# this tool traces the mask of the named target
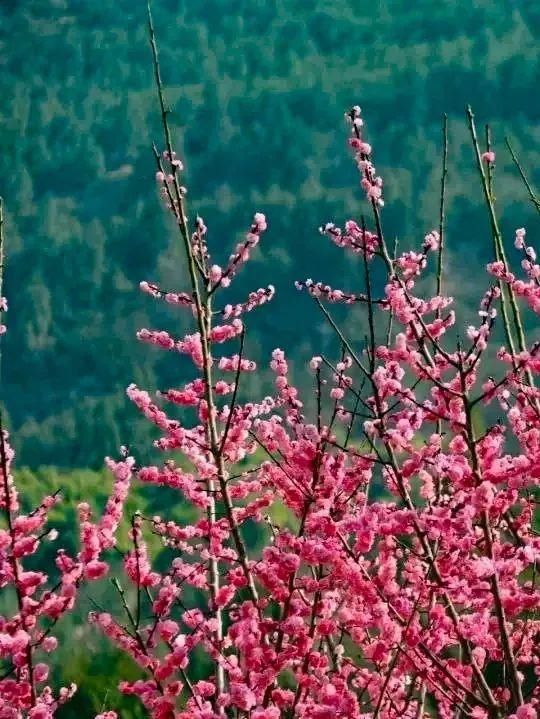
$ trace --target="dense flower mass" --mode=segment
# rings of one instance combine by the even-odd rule
[[[195,521],[181,525],[165,517],[131,517],[132,548],[123,564],[138,599],[128,614],[94,613],[90,619],[138,664],[145,678],[121,684],[122,692],[137,696],[152,718],[205,719],[224,717],[328,719],[339,717],[370,719],[537,716],[539,593],[536,577],[540,540],[533,528],[540,463],[540,394],[534,383],[540,369],[540,344],[506,346],[497,351],[496,366],[489,352],[495,340],[499,305],[508,321],[507,306],[522,297],[535,311],[538,267],[522,228],[516,232],[516,246],[523,251],[526,280],[517,279],[499,253],[488,269],[496,281],[479,300],[478,323],[465,329],[462,340],[455,340],[456,315],[451,297],[417,291],[433,260],[442,259],[442,235],[437,229],[426,234],[419,250],[391,256],[382,231],[382,182],[374,173],[371,148],[362,138],[359,108],[349,114],[354,152],[373,217],[374,228],[350,219],[343,230],[328,222],[320,231],[362,261],[365,287],[355,294],[309,280],[296,283],[322,306],[325,301],[361,304],[367,321],[365,346],[353,346],[324,308],[340,349],[337,358],[316,356],[309,363],[316,402],[301,397],[290,376],[286,354],[277,348],[271,358],[275,389],[273,396],[248,401],[242,391],[243,374],[257,369],[244,350],[244,315],[272,298],[274,288],[254,290],[244,302],[218,303],[266,229],[266,218],[259,212],[224,268],[212,263],[204,222],[198,217],[190,233],[179,166],[169,148],[157,159],[162,194],[183,238],[191,286],[180,294],[162,293],[155,284],[141,283],[144,292],[191,310],[195,328],[179,340],[162,330],[140,330],[139,340],[190,356],[194,373],[183,385],[152,395],[132,385],[127,395],[160,432],[154,446],[171,455],[160,465],[135,467],[140,482],[172,488],[195,509]],[[153,571],[145,539],[147,530],[159,536],[171,554],[169,566]],[[263,550],[249,550],[244,537],[254,523],[267,538]],[[206,679],[191,681],[192,666],[204,656]],[[507,333],[522,337],[519,311]],[[387,276],[382,286],[373,280],[377,263]],[[479,430],[480,413],[487,417],[487,428]],[[480,161],[493,163],[492,153],[483,153]],[[234,344],[233,351],[220,350],[225,342]]]
[[[0,507],[6,520],[0,531],[0,588],[13,590],[14,615],[0,618],[0,719],[50,719],[76,688],[49,688],[47,656],[57,645],[52,632],[58,618],[72,608],[80,584],[109,574],[108,550],[115,548],[121,522],[128,523],[130,548],[122,560],[128,589],[121,589],[119,607],[94,610],[89,619],[139,668],[139,678],[121,682],[122,693],[138,699],[151,719],[462,719],[534,719],[539,711],[539,592],[537,577],[540,539],[535,529],[540,471],[540,343],[527,343],[519,303],[540,312],[539,269],[523,228],[516,230],[515,247],[522,252],[523,279],[510,270],[495,215],[491,190],[494,151],[480,152],[471,113],[472,136],[494,231],[494,260],[489,266],[476,324],[460,329],[452,299],[443,292],[444,215],[413,251],[391,252],[384,237],[382,179],[376,175],[358,106],[350,111],[351,142],[370,216],[322,226],[321,233],[358,260],[364,287],[355,293],[308,279],[296,284],[315,298],[336,337],[335,356],[317,355],[306,363],[314,391],[303,397],[294,383],[284,350],[275,349],[269,362],[275,388],[269,397],[246,397],[246,374],[257,370],[246,347],[245,316],[273,299],[274,287],[258,288],[234,304],[224,296],[268,229],[265,216],[258,211],[224,267],[213,262],[202,217],[189,222],[182,163],[172,149],[155,48],[152,44],[167,147],[156,155],[156,180],[183,244],[189,282],[180,292],[162,291],[156,283],[141,282],[142,292],[187,312],[193,325],[181,339],[162,329],[140,329],[138,340],[187,358],[192,371],[179,385],[154,394],[131,383],[127,397],[155,428],[154,448],[165,454],[163,462],[146,463],[123,449],[120,461],[108,460],[115,487],[99,521],[93,521],[89,505],[79,505],[81,551],[74,557],[57,552],[58,579],[25,567],[46,536],[47,512],[59,497],[48,497],[29,514],[21,510],[11,472],[12,455],[6,432],[0,427]],[[124,511],[131,480],[171,490],[191,509],[191,522]],[[325,306],[328,301],[360,306],[366,339],[360,344],[350,341]],[[160,538],[164,552],[155,563],[147,543],[150,535]],[[430,265],[437,266],[436,292],[427,292]],[[114,707],[104,706],[97,719],[117,719]],[[246,541],[256,528],[260,544]],[[498,348],[500,323],[506,344]]]

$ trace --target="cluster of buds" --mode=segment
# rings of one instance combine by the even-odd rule
[[[361,109],[357,104],[345,115],[351,126],[351,136],[349,143],[354,151],[355,160],[361,176],[360,183],[366,194],[366,198],[374,205],[380,207],[384,207],[384,201],[382,195],[383,179],[376,174],[376,169],[371,160],[372,150],[371,145],[364,140],[362,136],[362,129],[364,124],[361,114]]]

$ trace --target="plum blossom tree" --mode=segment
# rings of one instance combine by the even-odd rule
[[[393,252],[382,230],[383,184],[375,169],[359,106],[347,113],[353,151],[370,216],[321,227],[322,234],[360,260],[364,291],[337,289],[311,279],[297,283],[313,297],[336,336],[336,357],[318,356],[310,360],[315,407],[312,413],[291,379],[285,353],[277,348],[270,359],[276,385],[272,397],[243,399],[242,379],[257,368],[245,351],[245,317],[273,298],[274,287],[260,288],[235,305],[222,298],[268,228],[264,214],[256,213],[245,236],[223,267],[213,262],[204,220],[188,218],[182,162],[173,149],[151,16],[150,35],[164,135],[164,150],[155,150],[156,178],[163,201],[174,220],[185,255],[189,283],[182,293],[165,290],[155,283],[141,282],[143,292],[193,315],[193,330],[180,339],[163,330],[141,329],[139,340],[190,359],[193,372],[184,384],[154,395],[132,384],[127,395],[160,433],[153,446],[167,455],[162,464],[143,465],[126,456],[114,467],[118,477],[133,474],[143,483],[171,488],[197,511],[194,522],[180,524],[167,517],[131,516],[131,548],[123,562],[132,593],[121,590],[123,612],[94,612],[90,619],[139,665],[144,678],[120,684],[123,692],[137,697],[153,719],[320,719],[535,718],[538,710],[539,637],[537,569],[540,541],[534,527],[540,460],[540,394],[535,383],[540,367],[540,344],[527,342],[519,302],[523,301],[536,313],[540,307],[540,267],[522,229],[516,231],[516,247],[522,251],[524,278],[518,279],[509,268],[493,198],[494,153],[489,136],[485,153],[480,148],[472,112],[467,112],[474,151],[491,224],[494,255],[479,302],[478,321],[457,338],[453,299],[444,293],[445,192],[447,177],[447,133],[445,124],[439,225],[427,233],[418,251]],[[327,303],[360,304],[366,320],[366,339],[357,347],[333,318]],[[161,538],[171,560],[166,567],[153,568],[146,541],[149,532]],[[268,540],[256,554],[246,544],[246,527],[258,524]],[[205,679],[193,680],[192,666],[204,656],[209,669]],[[500,315],[506,344],[491,357]],[[436,291],[426,293],[428,267],[435,262]],[[480,431],[478,416],[502,415]],[[96,536],[84,534],[85,552]]]

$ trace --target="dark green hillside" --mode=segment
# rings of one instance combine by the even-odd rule
[[[309,276],[354,287],[354,269],[343,255],[317,235],[322,221],[358,216],[360,193],[345,143],[344,110],[357,101],[363,106],[377,164],[386,181],[386,231],[411,244],[437,223],[440,117],[447,110],[451,120],[451,218],[449,227],[454,259],[466,280],[469,256],[489,257],[486,217],[478,206],[479,190],[471,180],[471,153],[463,117],[464,105],[473,103],[479,121],[492,121],[498,146],[498,199],[506,231],[531,222],[531,209],[514,201],[523,192],[502,149],[503,134],[511,132],[533,175],[540,163],[540,98],[538,94],[540,13],[538,3],[484,0],[447,2],[398,0],[311,2],[300,0],[154,0],[154,13],[162,50],[163,70],[174,110],[177,146],[186,159],[192,209],[203,214],[222,258],[258,209],[267,213],[271,225],[249,281],[245,272],[233,293],[273,281],[279,292],[273,310],[266,308],[254,316],[249,336],[252,354],[261,360],[276,342],[289,350],[298,362],[310,354],[310,343],[325,340],[316,329],[299,344],[296,327],[310,304],[292,288],[293,279]],[[3,0],[0,6],[0,188],[7,204],[8,264],[5,290],[10,299],[10,329],[5,343],[3,395],[23,463],[95,467],[123,441],[137,443],[141,430],[123,396],[123,387],[132,380],[159,388],[184,370],[162,354],[138,346],[134,336],[138,326],[159,322],[158,309],[135,289],[141,278],[160,279],[166,286],[178,286],[180,256],[155,194],[150,143],[160,138],[145,25],[145,3],[128,0]],[[175,314],[167,319],[170,328],[183,323]],[[454,289],[470,296],[465,281]]]

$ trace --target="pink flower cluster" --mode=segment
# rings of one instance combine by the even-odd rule
[[[382,190],[383,182],[382,178],[376,174],[376,169],[370,158],[372,154],[372,146],[362,138],[362,130],[364,122],[361,116],[361,108],[355,105],[346,116],[350,123],[352,135],[349,141],[350,146],[354,149],[356,163],[361,175],[361,181],[360,183],[366,194],[366,198],[373,204],[381,207],[385,205],[382,196]]]
[[[0,507],[7,521],[0,531],[0,588],[12,588],[17,609],[11,618],[0,617],[0,656],[8,672],[0,679],[0,719],[49,719],[75,688],[50,689],[46,656],[57,644],[49,629],[73,605],[80,582],[104,578],[122,521],[128,522],[130,547],[122,563],[129,589],[119,588],[119,606],[91,613],[89,620],[138,666],[139,678],[120,682],[120,691],[139,700],[150,719],[446,719],[534,719],[539,709],[540,637],[538,569],[540,539],[534,527],[540,472],[540,343],[525,344],[518,300],[540,314],[540,269],[522,228],[515,233],[525,278],[519,280],[502,258],[489,265],[477,323],[452,336],[457,321],[451,296],[426,294],[424,276],[433,256],[444,243],[436,230],[426,234],[419,248],[392,257],[382,232],[382,183],[371,162],[371,147],[362,139],[360,109],[350,111],[353,149],[372,216],[370,230],[351,219],[343,228],[327,223],[321,232],[360,260],[364,285],[355,295],[311,280],[298,284],[319,302],[362,302],[361,330],[349,338],[323,308],[337,343],[333,353],[313,357],[309,364],[312,393],[300,393],[284,350],[274,349],[269,365],[275,379],[272,396],[249,399],[249,376],[257,366],[247,355],[243,315],[272,299],[274,287],[253,291],[241,302],[216,305],[267,229],[265,216],[257,212],[245,240],[237,245],[224,269],[213,263],[204,222],[198,217],[191,228],[179,180],[182,164],[171,149],[157,156],[157,178],[184,245],[190,286],[183,292],[164,292],[155,284],[141,283],[142,292],[191,309],[194,326],[179,340],[164,330],[141,329],[139,340],[192,359],[185,382],[154,395],[131,384],[127,396],[160,433],[153,447],[166,455],[161,463],[123,455],[120,462],[107,461],[115,483],[100,520],[93,522],[88,504],[79,506],[81,549],[76,558],[58,551],[56,583],[25,565],[43,540],[47,512],[58,498],[49,496],[30,514],[21,511],[11,472],[12,454],[4,431],[0,432]],[[132,476],[154,488],[167,487],[190,511],[186,520],[124,512]],[[498,306],[509,345],[490,353],[497,336]],[[154,564],[148,536],[158,537],[165,551]],[[193,668],[203,658],[208,671],[195,681]],[[118,719],[114,710],[105,707],[97,719]],[[245,542],[255,528],[263,547]]]
[[[165,349],[177,349],[193,356],[195,373],[183,386],[160,393],[156,399],[131,385],[128,395],[162,433],[154,446],[181,454],[135,470],[140,481],[172,489],[194,509],[193,521],[182,523],[163,517],[131,518],[133,548],[125,559],[125,571],[139,598],[126,613],[97,613],[91,619],[139,665],[144,678],[120,684],[124,693],[137,696],[153,719],[217,719],[221,717],[324,719],[419,719],[456,717],[531,719],[538,711],[539,638],[537,569],[540,541],[533,527],[540,468],[540,392],[533,381],[540,372],[539,344],[519,351],[500,349],[495,368],[489,356],[502,296],[501,286],[488,286],[480,302],[478,324],[468,326],[457,344],[449,331],[457,323],[450,296],[422,296],[418,286],[441,243],[438,231],[427,233],[418,251],[405,251],[392,260],[381,230],[381,185],[370,162],[371,149],[360,137],[360,110],[352,110],[353,145],[374,218],[375,231],[347,221],[344,232],[329,223],[322,230],[333,242],[363,260],[367,286],[354,295],[310,280],[296,284],[321,301],[364,302],[366,340],[359,348],[331,322],[339,348],[338,357],[312,357],[314,402],[299,395],[283,350],[273,351],[270,366],[275,376],[275,394],[258,402],[239,400],[244,374],[256,368],[244,354],[244,326],[239,317],[271,297],[264,289],[251,294],[247,301],[215,311],[211,304],[228,285],[266,227],[263,215],[256,215],[246,243],[237,246],[225,271],[212,263],[206,243],[186,242],[188,263],[195,267],[186,297],[194,297],[195,332],[176,342],[165,331],[141,331],[140,338]],[[518,280],[501,261],[488,268],[516,300],[521,297],[538,313],[538,271],[533,250],[524,246],[525,230],[517,230],[516,246],[523,251],[526,280]],[[170,565],[153,571],[144,532],[158,534],[170,555]],[[263,550],[249,549],[244,540],[249,524],[265,535]],[[203,655],[211,668],[203,681],[191,681],[191,667]],[[376,262],[385,270],[384,297],[372,295]],[[501,409],[499,420],[480,432],[476,418],[482,407],[489,416]],[[161,401],[184,408],[180,422]],[[225,341],[239,348],[226,356],[217,350]],[[231,324],[213,324],[217,316]]]
[[[227,266],[223,269],[219,265],[215,264],[210,267],[209,277],[213,285],[213,290],[217,289],[219,286],[228,287],[234,277],[245,263],[249,260],[252,250],[258,245],[261,235],[267,228],[266,217],[261,213],[255,213],[251,227],[245,238],[244,242],[238,243],[234,251],[230,256]]]
[[[315,282],[311,279],[308,279],[303,282],[296,280],[295,285],[298,290],[306,289],[311,296],[319,298],[323,298],[330,302],[350,304],[357,302],[366,301],[366,296],[345,292],[339,289],[333,289],[328,285],[321,282]]]
[[[377,234],[360,227],[355,221],[350,220],[345,223],[345,231],[338,227],[333,223],[327,223],[319,228],[320,233],[327,236],[339,247],[351,249],[355,253],[365,254],[370,260],[378,248],[379,243]]]

